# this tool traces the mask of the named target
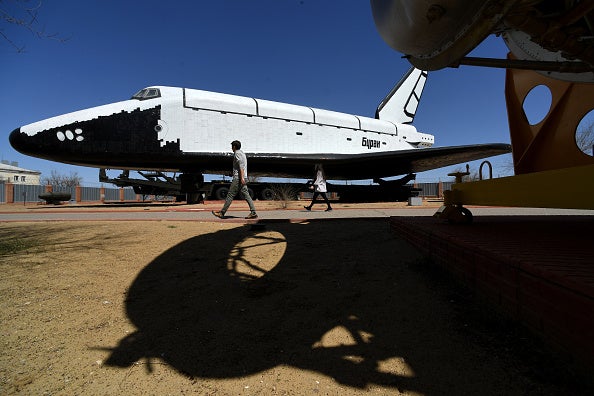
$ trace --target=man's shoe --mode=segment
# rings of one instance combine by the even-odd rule
[[[258,215],[254,212],[250,213],[246,218],[247,219],[254,219],[258,218]]]
[[[211,213],[215,216],[222,219],[224,218],[224,213],[223,213],[220,211],[212,211]]]
[[[324,211],[328,212],[334,210],[330,207],[329,207]]]
[[[305,206],[304,207],[307,211],[311,211],[311,207]]]

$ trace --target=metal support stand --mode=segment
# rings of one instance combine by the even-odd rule
[[[506,99],[514,164],[515,176],[464,183],[460,182],[463,175],[450,174],[457,177],[451,191],[444,191],[444,206],[433,216],[453,222],[469,222],[473,219],[462,206],[470,204],[495,206],[594,209],[594,158],[582,152],[576,143],[575,136],[579,123],[594,107],[594,84],[569,82],[552,79],[532,71],[508,69],[506,77]],[[550,108],[543,120],[534,125],[530,125],[522,105],[532,89],[543,84],[550,90],[552,98]]]

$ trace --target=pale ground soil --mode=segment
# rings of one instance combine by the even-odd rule
[[[286,395],[393,395],[553,395],[586,393],[584,384],[563,372],[563,367],[539,343],[474,302],[410,246],[389,231],[386,220],[353,219],[267,224],[262,230],[238,223],[157,221],[0,223],[0,394],[117,395],[121,394]]]
[[[76,210],[80,208],[85,210],[98,211],[112,211],[115,209],[131,211],[139,211],[173,209],[198,209],[219,210],[225,201],[208,200],[203,203],[188,205],[184,203],[179,204],[170,202],[108,202],[104,204],[97,202],[75,204],[65,203],[58,205],[47,204],[44,202],[21,204],[23,203],[5,204],[0,204],[0,213],[5,212],[45,210],[55,211],[66,210]],[[415,209],[419,206],[409,206],[407,202],[382,202],[366,203],[362,204],[358,203],[346,203],[332,202],[333,208],[340,209],[360,209],[362,206],[367,209],[382,208],[394,208],[399,209],[404,208]],[[279,201],[264,201],[256,200],[256,207],[258,211],[285,209],[303,211],[303,206],[309,204],[311,200]],[[243,199],[237,199],[233,201],[229,211],[243,211],[249,208],[247,204]],[[421,207],[438,208],[443,204],[443,200],[435,199],[423,199]],[[325,206],[320,197],[314,207],[314,210],[323,210]]]

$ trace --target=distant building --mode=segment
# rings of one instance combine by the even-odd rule
[[[2,160],[0,164],[0,183],[7,183],[29,185],[40,185],[41,172],[28,170],[27,169],[19,168],[17,162],[13,162],[9,163],[8,161]]]

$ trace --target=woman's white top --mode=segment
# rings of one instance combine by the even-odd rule
[[[314,182],[315,187],[315,191],[320,192],[327,192],[326,181],[324,178],[323,172],[319,169],[316,174],[316,179]]]

